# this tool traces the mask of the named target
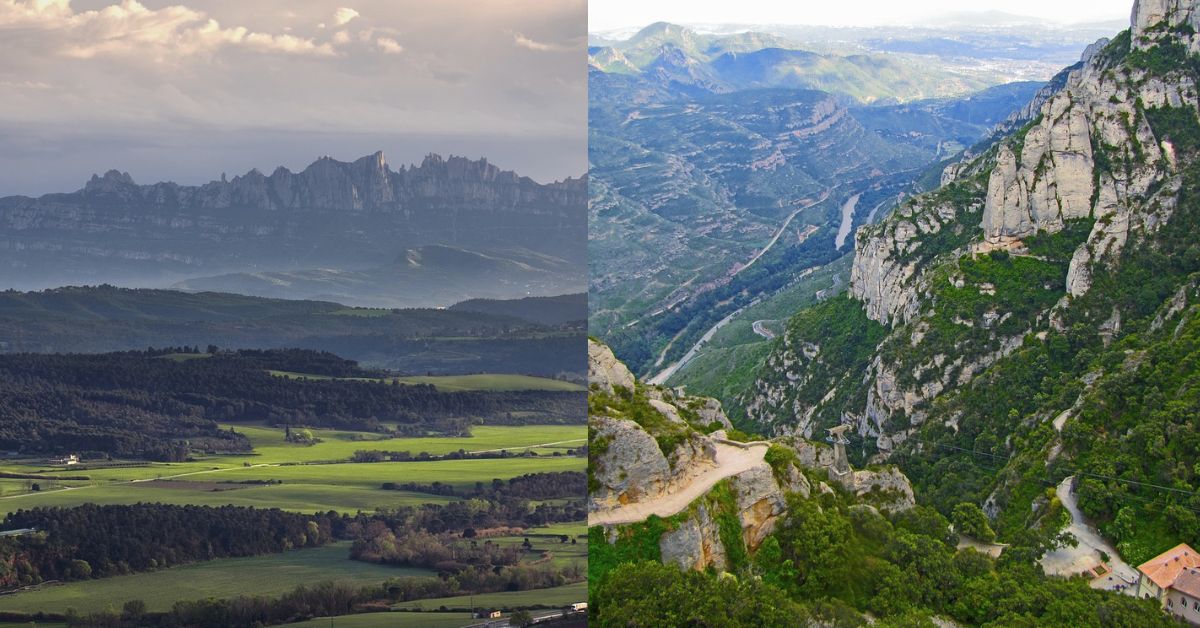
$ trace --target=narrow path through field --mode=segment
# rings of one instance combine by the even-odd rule
[[[684,488],[657,500],[623,505],[616,508],[589,513],[588,526],[623,524],[643,521],[651,515],[667,517],[680,512],[698,498],[708,492],[717,482],[765,463],[764,458],[769,446],[766,442],[747,443],[748,448],[717,442],[715,459],[717,466],[695,477]]]

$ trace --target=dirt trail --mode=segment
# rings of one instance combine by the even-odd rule
[[[588,526],[624,524],[642,521],[652,515],[667,517],[680,512],[698,498],[708,492],[717,482],[765,463],[764,458],[769,446],[766,442],[747,443],[747,448],[720,442],[716,442],[716,466],[695,477],[682,489],[652,501],[627,504],[615,508],[589,513]]]

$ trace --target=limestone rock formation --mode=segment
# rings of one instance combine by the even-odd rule
[[[614,392],[615,387],[622,387],[630,391],[634,389],[634,377],[627,367],[615,357],[610,348],[589,338],[588,343],[588,379],[589,385],[597,385],[600,389],[610,393]]]

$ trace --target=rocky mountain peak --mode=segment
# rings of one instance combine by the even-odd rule
[[[1193,31],[1200,29],[1200,0],[1135,0],[1131,17],[1131,32],[1134,47],[1145,47],[1148,43],[1143,38],[1154,41],[1162,31],[1176,30],[1189,25]]]

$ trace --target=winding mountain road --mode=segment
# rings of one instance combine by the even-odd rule
[[[618,507],[589,513],[588,526],[625,524],[643,521],[650,516],[669,517],[681,511],[710,490],[721,480],[744,472],[765,463],[764,458],[769,446],[766,442],[745,443],[740,446],[718,441],[716,447],[715,466],[695,477],[683,488],[661,498],[650,501],[626,504]]]

